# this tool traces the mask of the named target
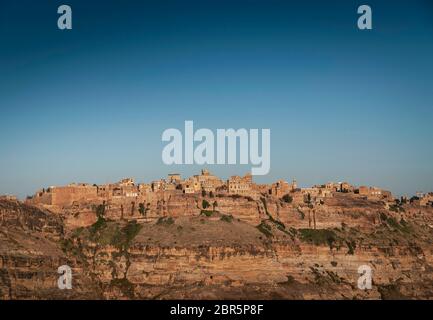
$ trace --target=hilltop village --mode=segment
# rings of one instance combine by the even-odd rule
[[[183,180],[180,174],[174,173],[168,175],[167,179],[156,180],[148,184],[142,183],[136,184],[133,178],[126,178],[116,183],[105,184],[101,185],[82,183],[73,183],[66,186],[54,186],[37,191],[35,195],[27,199],[27,203],[61,207],[67,207],[90,202],[120,203],[133,201],[137,203],[148,202],[157,196],[172,195],[186,195],[197,194],[221,197],[228,196],[240,196],[247,197],[257,200],[263,195],[281,198],[285,196],[290,196],[294,202],[304,202],[308,197],[311,201],[318,202],[325,197],[332,197],[334,192],[354,193],[372,199],[392,201],[393,197],[391,192],[374,187],[361,186],[357,188],[345,182],[335,183],[329,183],[308,188],[298,188],[296,179],[290,183],[283,180],[278,181],[272,184],[254,184],[251,173],[244,176],[232,176],[225,182],[205,169],[199,174]]]
[[[231,177],[225,181],[203,169],[200,174],[184,179],[178,174],[170,174],[164,179],[145,184],[127,178],[113,184],[93,185],[84,183],[44,188],[23,203],[10,196],[0,197],[0,298],[101,299],[168,299],[172,298],[273,299],[348,299],[433,298],[433,194],[418,194],[410,199],[396,198],[388,191],[376,187],[354,186],[346,182],[318,185],[307,188],[299,188],[296,181],[289,182],[281,180],[271,184],[256,184],[251,175]],[[57,290],[58,267],[65,264],[71,266],[75,276],[73,290]],[[357,287],[360,266],[371,267],[374,277],[373,290],[361,290]]]
[[[115,183],[96,185],[81,183],[64,186],[55,186],[37,191],[35,195],[26,200],[27,204],[39,206],[54,212],[58,212],[66,215],[74,226],[85,226],[95,222],[96,217],[95,213],[98,209],[104,211],[105,216],[115,220],[120,219],[134,219],[138,221],[152,221],[161,217],[198,215],[204,211],[216,211],[236,216],[250,223],[259,224],[261,219],[265,218],[268,210],[274,212],[284,211],[286,205],[299,210],[318,211],[329,201],[336,196],[344,194],[349,199],[362,199],[383,203],[387,209],[394,206],[396,202],[407,201],[403,199],[395,199],[390,191],[374,187],[361,186],[355,187],[346,182],[328,183],[307,188],[298,188],[296,180],[289,182],[281,180],[271,184],[260,184],[254,183],[251,175],[239,176],[232,176],[225,182],[205,169],[200,174],[184,179],[177,173],[169,174],[167,178],[146,183],[136,184],[133,178],[127,178]],[[430,205],[433,201],[433,194],[426,194],[410,199],[420,205]]]

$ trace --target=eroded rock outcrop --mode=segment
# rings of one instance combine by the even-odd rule
[[[85,224],[65,223],[65,213],[54,214],[14,202],[0,202],[0,295],[2,299],[33,298],[47,298],[150,299],[190,298],[195,299],[225,298],[282,299],[340,299],[433,298],[433,234],[431,209],[407,205],[393,211],[383,203],[342,195],[313,208],[268,197],[260,199],[214,197],[218,204],[204,209],[202,198],[190,197],[165,199],[164,210],[148,207],[146,213],[154,219],[143,220],[142,214],[123,215],[114,207],[98,214],[91,208],[78,213],[94,217]],[[69,264],[73,270],[73,289],[61,291],[57,287],[57,267],[62,264]],[[371,290],[360,290],[357,285],[360,265],[368,265],[373,271],[373,286]]]

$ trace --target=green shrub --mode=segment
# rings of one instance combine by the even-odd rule
[[[105,222],[101,227],[98,228],[94,226],[96,225],[91,226],[89,238],[92,241],[98,244],[103,246],[107,245],[111,245],[114,241],[113,242],[113,237],[119,232],[119,228],[117,223],[109,223]]]
[[[92,225],[89,228],[89,232],[91,237],[92,237],[101,230],[105,228],[107,224],[106,220],[103,217],[99,216],[96,222]]]
[[[131,299],[134,298],[134,287],[132,283],[127,279],[125,278],[121,278],[123,279],[112,279],[109,286],[116,287],[127,297]]]
[[[411,225],[403,219],[399,222],[394,218],[390,216],[385,215],[384,213],[380,213],[380,215],[382,222],[383,223],[396,230],[398,230],[405,233],[409,233],[413,231],[413,229]]]
[[[139,206],[139,213],[143,216],[144,216],[146,211],[144,203],[140,203]]]
[[[73,241],[70,239],[62,239],[60,242],[60,246],[62,251],[66,254],[69,252],[73,251],[74,247]]]
[[[271,216],[269,216],[269,220],[277,226],[277,229],[278,227],[281,231],[281,229],[285,229],[286,228],[284,224],[280,221],[275,219]]]
[[[405,212],[405,209],[400,205],[402,204],[393,204],[389,206],[389,210],[395,212]]]
[[[272,228],[266,222],[262,221],[258,226],[256,226],[257,229],[268,237],[272,237],[273,236],[272,232]]]
[[[82,262],[86,264],[86,256],[83,254],[81,245],[75,245],[72,239],[70,238],[66,238],[68,239],[62,239],[60,242],[60,247],[63,252],[67,255],[72,255],[80,259],[81,261]]]
[[[214,212],[215,211],[207,210],[201,210],[201,215],[204,215],[208,217],[212,216],[212,215]]]
[[[293,197],[288,194],[287,194],[283,196],[282,199],[284,202],[288,203],[292,203],[293,199]]]
[[[99,205],[95,208],[96,214],[98,218],[103,218],[105,215],[105,204],[101,204]]]
[[[348,254],[353,255],[354,253],[355,248],[356,250],[356,242],[353,240],[349,241],[346,241],[346,242],[348,249]]]
[[[327,244],[330,248],[332,248],[334,243],[338,240],[338,238],[334,231],[326,229],[299,229],[300,237],[301,240],[307,242],[312,243],[315,245],[323,245]]]
[[[80,227],[76,229],[72,232],[72,236],[74,239],[74,237],[78,238],[83,232],[85,229],[84,227]]]
[[[232,219],[234,219],[232,215],[225,215],[223,214],[220,219],[222,221],[224,221],[230,223],[234,220]]]
[[[388,225],[395,229],[399,229],[400,227],[399,222],[398,224],[397,220],[392,217],[387,217],[386,222]]]
[[[139,224],[134,220],[135,221],[131,221],[118,233],[116,235],[113,239],[113,245],[119,246],[124,249],[126,249],[129,247],[133,240],[139,232],[141,230],[142,226]]]
[[[261,197],[260,199],[263,204],[265,211],[266,215],[270,216],[269,212],[268,212],[266,200],[265,198]]]
[[[166,226],[174,224],[174,219],[171,217],[160,217],[157,221],[156,225],[168,225]]]
[[[209,202],[205,199],[202,200],[202,205],[203,209],[206,209],[210,207],[210,206]]]
[[[389,210],[395,212],[399,212],[399,206],[397,205],[390,205]]]

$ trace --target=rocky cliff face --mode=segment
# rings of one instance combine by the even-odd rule
[[[75,291],[63,291],[58,289],[57,282],[59,275],[57,271],[58,267],[65,264],[77,266],[77,270],[81,270],[74,257],[69,257],[64,254],[60,247],[64,232],[62,220],[57,216],[23,204],[15,201],[0,201],[0,298],[5,299],[53,299],[72,298],[76,299],[94,296],[94,292],[86,279],[77,272],[78,283],[83,282],[89,287],[84,289],[78,285]]]
[[[153,208],[154,219],[146,222],[139,220],[142,214],[123,216],[113,207],[98,218],[92,210],[77,212],[91,218],[81,226],[65,222],[70,216],[47,212],[15,202],[0,201],[0,297],[4,299],[38,298],[43,299],[57,298],[74,299],[87,298],[110,299],[156,299],[187,298],[198,299],[219,298],[246,299],[342,299],[433,298],[433,233],[431,208],[408,205],[390,210],[385,204],[345,195],[339,195],[313,208],[285,203],[278,199],[217,198],[217,207],[203,210],[201,200],[192,197],[164,199],[168,215],[162,216]],[[57,289],[57,267],[63,264],[69,265],[73,271],[73,290]],[[368,265],[373,273],[373,285],[371,290],[358,289],[358,267]]]

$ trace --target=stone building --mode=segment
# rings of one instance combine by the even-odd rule
[[[97,188],[97,194],[99,198],[109,199],[112,195],[112,185],[108,184],[104,184],[106,185],[98,185]]]
[[[185,180],[180,183],[182,189],[184,193],[196,193],[204,191],[207,192],[216,192],[216,189],[224,184],[221,179],[216,176],[212,175],[207,169],[203,169],[200,175],[195,175]]]
[[[194,180],[195,179],[189,178],[188,179],[184,181],[182,185],[182,189],[183,193],[187,194],[191,194],[195,193]]]
[[[0,200],[4,200],[15,201],[17,200],[17,197],[13,195],[0,195]]]
[[[108,201],[113,199],[117,199],[125,197],[126,198],[138,197],[140,193],[139,186],[135,185],[133,178],[127,178],[113,184],[105,184],[97,186],[97,195],[100,200],[104,200]]]
[[[180,184],[182,180],[181,179],[181,175],[177,173],[170,173],[172,174],[168,174],[168,182],[171,183],[176,184],[174,185]]]
[[[339,191],[340,187],[341,186],[337,183],[331,182],[326,183],[324,186],[321,187],[325,187],[323,188],[331,191],[331,192],[335,192]]]
[[[426,206],[427,205],[432,205],[433,203],[433,193],[427,193],[429,194],[425,194],[421,199],[420,197],[420,205]]]
[[[340,182],[336,183],[332,182],[329,182],[324,185],[320,186],[321,188],[329,190],[332,192],[346,192],[346,193],[350,192],[354,192],[354,188],[355,189],[353,186],[346,182]]]
[[[118,185],[123,187],[126,186],[134,186],[135,184],[135,182],[133,178],[126,178],[122,179],[119,183],[118,181]]]
[[[269,194],[270,194],[276,197],[282,197],[287,194],[294,191],[297,187],[297,185],[296,180],[293,180],[291,184],[283,180],[278,180],[278,181],[272,184],[270,189],[269,190]]]
[[[41,204],[57,206],[69,206],[75,203],[87,202],[97,200],[98,196],[97,187],[82,183],[80,184],[70,184],[66,186],[56,187],[54,186],[37,192],[29,202],[36,204]]]
[[[201,190],[201,184],[197,177],[199,176],[195,175],[197,176],[190,177],[188,180],[189,187],[192,188],[193,192],[193,193],[200,192]]]
[[[311,198],[312,197],[316,197],[320,195],[321,188],[315,187],[312,187],[308,188],[302,188],[301,191],[302,194],[307,195],[309,194]]]
[[[201,171],[201,175],[195,175],[193,179],[197,180],[200,186],[200,189],[207,191],[215,191],[216,188],[224,184],[222,180],[218,177],[216,176],[211,174],[206,168]]]
[[[318,197],[323,198],[328,198],[333,196],[332,191],[328,189],[324,188],[326,189],[321,189],[320,188]]]
[[[354,192],[355,188],[353,186],[346,182],[340,182],[339,185],[339,189],[338,191],[342,192],[346,192],[350,193]]]
[[[252,178],[251,174],[248,174],[243,177],[237,176],[231,176],[229,180],[227,182],[228,193],[231,194],[246,195],[250,195],[252,192]]]
[[[152,187],[151,184],[147,184],[141,183],[138,186],[138,188],[140,195],[144,195],[151,192],[152,191]]]
[[[369,189],[370,189],[369,187],[365,186],[359,186],[357,190],[357,192],[359,195],[368,196],[370,191]]]
[[[138,186],[132,185],[127,185],[129,186],[124,186],[121,188],[122,192],[122,196],[125,197],[129,198],[133,197],[137,197],[139,195],[139,191]]]
[[[271,187],[271,185],[267,184],[259,184],[253,183],[252,186],[252,190],[257,193],[262,194],[269,194]]]
[[[215,181],[206,180],[201,183],[201,187],[202,191],[215,193],[216,191],[217,185],[213,182]]]
[[[379,189],[381,188],[374,187],[360,186],[359,188],[354,191],[358,193],[358,194],[366,197],[369,199],[373,199],[390,201],[394,199],[390,191]]]
[[[159,180],[156,180],[151,182],[151,188],[152,192],[154,192],[163,191],[164,183],[165,185],[165,180],[163,179]]]
[[[174,183],[165,183],[163,186],[163,191],[172,191],[176,190],[176,184]]]

